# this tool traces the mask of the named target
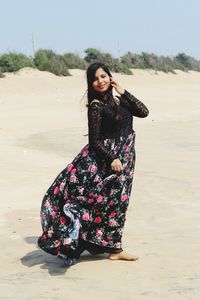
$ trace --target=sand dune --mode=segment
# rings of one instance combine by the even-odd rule
[[[0,277],[1,299],[62,299],[103,299],[126,300],[187,299],[198,300],[200,293],[200,273],[198,263],[200,259],[200,244],[199,240],[200,226],[199,220],[200,210],[199,200],[200,138],[200,73],[177,71],[177,75],[151,71],[135,70],[132,76],[113,74],[123,86],[146,104],[151,112],[147,119],[134,118],[137,158],[133,189],[123,239],[124,249],[141,257],[137,262],[113,261],[108,260],[106,255],[91,257],[86,251],[78,264],[68,269],[63,266],[62,261],[41,251],[36,245],[37,237],[41,232],[39,213],[42,196],[56,176],[74,157],[87,142],[87,121],[85,104],[86,98],[81,99],[86,91],[85,71],[71,70],[71,77],[58,77],[49,73],[31,69],[24,69],[14,74],[6,74],[6,78],[0,79],[0,104],[1,166],[0,170],[1,196],[0,224],[1,236],[1,260]]]

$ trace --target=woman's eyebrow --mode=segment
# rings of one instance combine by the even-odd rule
[[[99,75],[99,77],[97,76],[95,76],[95,79],[98,79],[100,77],[105,76],[104,72],[103,74]]]

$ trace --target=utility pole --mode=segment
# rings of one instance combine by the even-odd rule
[[[34,34],[32,32],[32,44],[33,54],[35,58],[35,43]]]

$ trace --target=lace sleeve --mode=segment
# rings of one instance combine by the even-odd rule
[[[125,91],[123,95],[121,95],[120,100],[121,104],[126,106],[131,112],[133,116],[136,116],[142,118],[147,117],[149,113],[149,111],[145,105],[139,100],[134,96],[126,90]]]
[[[98,155],[105,159],[110,165],[112,161],[116,158],[115,154],[111,151],[110,151],[105,147],[101,138],[101,126],[103,109],[102,104],[98,103],[93,103],[88,109],[88,117],[89,137],[89,143],[92,148],[98,153]]]

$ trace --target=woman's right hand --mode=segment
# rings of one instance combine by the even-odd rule
[[[119,172],[123,170],[124,169],[122,164],[120,160],[117,158],[118,159],[114,159],[111,164],[112,171],[113,170],[117,172]]]

